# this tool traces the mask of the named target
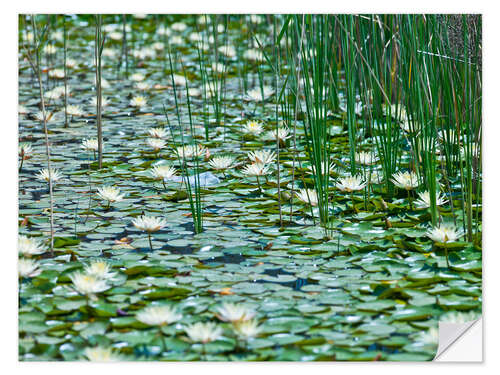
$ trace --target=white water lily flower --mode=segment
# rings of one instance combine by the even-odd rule
[[[186,327],[185,326],[185,331],[191,341],[195,342],[199,342],[205,344],[214,341],[218,339],[222,336],[222,328],[211,322],[205,323],[199,322]]]
[[[121,356],[117,354],[110,348],[106,348],[98,346],[93,348],[85,348],[84,353],[88,360],[94,362],[116,362],[122,360]]]
[[[119,202],[123,200],[124,195],[119,193],[121,193],[119,188],[116,188],[112,186],[104,186],[101,188],[96,189],[98,190],[97,195],[102,199],[107,201],[111,203],[114,202]]]
[[[167,225],[166,220],[161,218],[143,215],[139,217],[132,220],[132,224],[138,229],[150,233],[158,231]]]
[[[180,86],[185,87],[187,82],[187,80],[184,76],[177,74],[173,74],[173,84],[176,86]]]
[[[158,180],[169,179],[176,175],[177,172],[176,169],[170,166],[166,165],[161,165],[157,166],[154,166],[151,170],[150,172],[153,178]]]
[[[113,58],[116,56],[116,51],[110,48],[104,48],[102,51],[102,56],[106,57]]]
[[[60,180],[63,177],[59,170],[50,168],[50,174],[48,168],[43,168],[45,169],[41,169],[36,177],[40,180],[44,181],[49,182],[49,175],[52,182],[56,182]]]
[[[259,163],[267,165],[268,164],[272,164],[276,159],[276,155],[274,151],[270,150],[257,150],[248,153],[248,157],[251,161],[255,163]]]
[[[309,204],[309,203],[313,206],[317,206],[318,204],[318,197],[316,191],[313,189],[300,189],[300,190],[296,192],[298,199],[305,203]]]
[[[360,176],[349,176],[344,178],[340,178],[338,182],[336,183],[336,187],[340,190],[346,192],[352,192],[361,190],[365,187],[367,183],[363,181],[362,177]]]
[[[274,94],[274,90],[271,87],[267,86],[262,87],[264,88],[257,87],[248,91],[247,92],[247,99],[254,101],[262,101],[267,99],[272,95]]]
[[[157,127],[159,128],[152,128],[148,129],[148,132],[151,137],[156,138],[165,138],[167,134],[164,128],[163,128]]]
[[[59,90],[58,90],[52,89],[54,90],[49,90],[44,93],[45,98],[50,101],[51,100],[56,100],[60,98],[62,94],[61,94]],[[40,119],[41,122],[44,119]]]
[[[66,109],[66,113],[69,115],[74,116],[82,116],[84,113],[81,107],[77,105],[68,105]]]
[[[97,151],[98,149],[98,140],[95,138],[91,139],[86,139],[82,141],[82,143],[81,148],[82,148],[89,151]]]
[[[54,45],[50,44],[48,44],[44,46],[43,50],[45,54],[55,54],[57,50],[57,49]]]
[[[91,297],[98,293],[102,292],[110,288],[106,281],[94,275],[90,275],[85,273],[77,272],[71,275],[70,278],[76,291],[81,294],[87,295]]]
[[[66,61],[66,67],[69,68],[74,68],[78,66],[78,64],[76,60],[69,58],[67,58]]]
[[[151,59],[155,57],[156,53],[154,49],[152,48],[143,48],[139,50],[135,50],[132,52],[133,56],[140,60]]]
[[[132,98],[129,102],[130,105],[136,107],[140,108],[144,107],[147,103],[147,101],[145,97],[140,95]]]
[[[165,46],[163,42],[156,42],[152,44],[152,48],[157,51],[161,51],[164,50]]]
[[[166,144],[164,140],[157,138],[148,138],[146,142],[147,142],[148,146],[150,146],[156,152],[165,147]]]
[[[62,42],[63,40],[64,35],[62,31],[60,30],[56,30],[58,31],[53,31],[50,36],[54,40]]]
[[[416,206],[420,208],[429,208],[431,204],[430,199],[430,195],[429,191],[426,191],[418,193],[419,198],[415,202]],[[436,196],[436,206],[445,205],[448,201],[442,194],[441,192],[438,192]]]
[[[182,318],[182,314],[179,313],[174,309],[168,306],[151,306],[141,311],[136,315],[136,319],[141,322],[148,325],[155,326],[159,326],[171,324],[178,321]]]
[[[359,152],[355,154],[355,161],[360,164],[365,165],[372,165],[378,162],[379,160],[378,155],[377,157],[374,153],[364,152]]]
[[[34,34],[32,32],[28,32],[24,34],[23,35],[23,40],[24,38],[27,42],[32,43],[34,39]]]
[[[184,39],[180,36],[176,35],[169,37],[169,44],[172,45],[180,45],[184,44]]]
[[[32,156],[33,150],[30,144],[25,143],[21,143],[18,147],[18,152],[19,156],[25,160],[30,158]]]
[[[260,176],[267,175],[269,172],[269,167],[264,164],[260,163],[252,163],[252,164],[245,166],[242,171],[243,174],[251,176]]]
[[[414,189],[419,186],[418,176],[413,172],[401,172],[401,171],[394,174],[392,179],[391,181],[398,187],[406,190],[410,190]]]
[[[438,346],[439,340],[439,332],[438,328],[432,326],[429,330],[421,332],[419,334],[417,337],[417,341],[425,345]]]
[[[18,242],[18,249],[19,253],[25,256],[29,256],[42,254],[42,253],[46,252],[46,248],[41,242],[34,238],[30,238],[24,235],[19,235]]]
[[[123,39],[123,34],[121,32],[117,31],[114,31],[107,34],[107,36],[112,40],[119,41]]]
[[[130,80],[134,81],[135,82],[139,82],[144,80],[145,78],[145,76],[143,74],[139,73],[135,73],[130,76]]]
[[[241,338],[248,340],[258,336],[262,329],[258,326],[258,322],[256,320],[252,319],[253,320],[249,320],[237,323],[238,324],[233,325],[233,328],[237,335]]]
[[[224,64],[220,62],[213,62],[211,66],[213,71],[220,74],[226,72],[227,70],[225,64]]]
[[[86,274],[95,276],[101,279],[109,279],[113,278],[116,274],[116,272],[112,272],[111,270],[111,266],[106,261],[98,260],[94,260],[89,264],[85,266],[85,270]]]
[[[223,45],[218,48],[218,51],[225,56],[229,58],[232,58],[236,56],[236,51],[233,45]]]
[[[184,31],[187,27],[187,25],[185,23],[181,22],[175,22],[170,26],[172,30],[179,32],[180,32]]]
[[[208,162],[211,167],[216,170],[224,170],[231,167],[232,166],[234,162],[234,158],[231,156],[215,156]]]
[[[258,24],[262,23],[263,19],[260,15],[252,14],[253,15],[249,15],[249,18],[250,22]]]
[[[163,25],[161,25],[156,31],[157,34],[163,36],[169,36],[171,34],[171,30],[167,28]]]
[[[263,130],[263,124],[260,122],[250,120],[252,121],[249,121],[245,124],[243,126],[243,131],[246,133],[254,135],[259,135]]]
[[[439,243],[445,243],[454,242],[458,240],[463,234],[462,230],[457,229],[452,223],[447,224],[443,223],[435,227],[434,227],[427,232],[427,236],[432,240]]]
[[[19,104],[18,107],[18,113],[21,114],[27,114],[28,112],[27,108],[23,105]]]
[[[270,130],[267,135],[267,138],[272,139],[278,139],[283,142],[287,139],[291,137],[289,130],[286,126],[282,126],[277,129]]]
[[[24,258],[18,260],[18,273],[20,277],[34,277],[40,274],[42,270],[38,268],[39,264],[35,261],[31,259],[24,259]]]
[[[136,90],[145,91],[151,88],[150,84],[149,84],[145,82],[137,82],[135,85]]]
[[[227,322],[233,322],[233,323],[237,322],[246,321],[252,319],[256,314],[256,312],[245,307],[247,306],[230,303],[225,303],[217,309],[217,317],[221,320]]]
[[[196,32],[192,32],[189,36],[189,40],[193,42],[201,42],[203,38],[201,33]]]
[[[199,144],[197,145],[186,145],[177,147],[176,151],[178,154],[180,158],[186,158],[199,157],[207,153],[207,150],[203,145]]]
[[[246,59],[257,62],[261,62],[264,61],[264,54],[258,49],[249,49],[244,52],[243,57]]]
[[[50,69],[48,73],[49,77],[53,78],[62,79],[65,77],[65,73],[63,69]]]

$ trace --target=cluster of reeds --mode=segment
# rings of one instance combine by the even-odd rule
[[[314,172],[314,186],[318,196],[320,223],[326,228],[332,214],[330,169],[332,143],[329,131],[329,115],[336,112],[342,104],[338,97],[343,97],[349,148],[349,173],[353,176],[363,172],[355,157],[359,144],[368,138],[372,138],[383,171],[383,196],[392,197],[397,193],[392,176],[399,170],[406,170],[416,173],[420,184],[430,192],[430,209],[432,225],[437,225],[441,220],[436,203],[436,196],[441,189],[453,198],[451,186],[459,184],[462,198],[449,200],[454,222],[462,222],[469,241],[473,241],[478,232],[480,196],[481,166],[481,90],[480,40],[481,22],[479,16],[471,23],[468,16],[462,16],[461,51],[448,34],[455,16],[436,15],[295,15],[291,16],[279,16],[281,25],[280,36],[291,40],[286,46],[281,62],[274,70],[284,74],[287,88],[291,97],[301,102],[294,107],[304,115],[304,126],[307,151]],[[292,123],[298,116],[291,111],[285,111],[284,116]],[[454,210],[454,202],[464,211],[463,219]],[[286,103],[291,100],[285,96],[281,99]]]

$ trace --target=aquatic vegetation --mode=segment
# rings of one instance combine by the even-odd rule
[[[447,15],[170,15],[105,15],[19,15],[19,246],[19,360],[96,361],[230,361],[428,361],[435,356],[436,327],[440,320],[463,322],[482,314],[482,227],[481,70],[473,51],[452,48]],[[460,30],[464,38],[474,37],[471,29]],[[480,28],[480,22],[462,24]],[[63,69],[62,80],[53,74]]]

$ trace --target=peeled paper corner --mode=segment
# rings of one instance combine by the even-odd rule
[[[440,362],[482,362],[482,316],[481,318],[472,321],[461,323],[439,322],[439,343],[437,351],[433,361]]]

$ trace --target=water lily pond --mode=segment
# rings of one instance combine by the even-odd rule
[[[430,361],[436,356],[438,320],[471,321],[482,313],[481,178],[480,131],[440,120],[454,110],[445,97],[433,110],[433,132],[407,113],[427,114],[410,106],[416,99],[412,92],[388,95],[377,116],[377,85],[370,86],[374,99],[368,99],[370,74],[357,78],[371,57],[362,55],[364,49],[345,48],[356,41],[341,36],[350,21],[335,17],[324,22],[334,30],[331,42],[349,54],[338,53],[335,74],[327,62],[325,83],[305,62],[320,68],[318,57],[337,52],[314,47],[319,31],[309,32],[301,16],[239,15],[177,15],[19,16],[19,361],[123,360],[130,361]],[[102,145],[97,131],[102,128]]]

